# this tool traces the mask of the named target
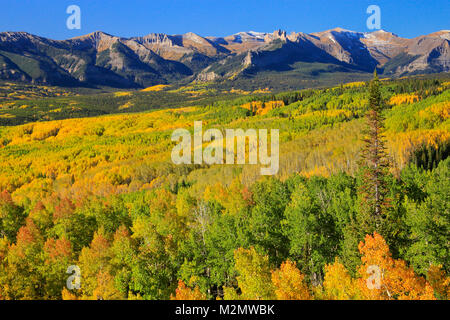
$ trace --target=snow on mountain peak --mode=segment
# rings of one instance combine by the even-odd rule
[[[250,31],[246,31],[242,32],[239,32],[233,35],[244,37],[251,38],[264,39],[266,33],[262,32]]]

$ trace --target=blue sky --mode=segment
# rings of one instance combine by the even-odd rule
[[[99,30],[115,35],[126,37],[143,35],[153,32],[159,32],[171,34],[178,34],[191,31],[204,36],[225,36],[241,31],[254,31],[271,32],[276,29],[282,29],[288,31],[316,32],[337,27],[358,31],[369,31],[366,26],[366,21],[369,16],[366,12],[367,6],[374,4],[381,8],[381,29],[393,32],[401,36],[410,38],[444,29],[450,29],[450,0],[388,0],[384,1],[370,0],[231,0],[46,0],[2,0],[2,9],[0,13],[0,31],[24,31],[55,39],[65,39]],[[81,30],[69,30],[66,26],[67,17],[66,8],[74,4],[81,8]]]

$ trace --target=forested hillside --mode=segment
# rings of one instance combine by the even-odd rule
[[[368,180],[363,158],[368,126],[366,116],[371,107],[367,82],[355,82],[333,87],[278,93],[211,88],[206,84],[181,87],[158,86],[143,90],[87,95],[65,94],[52,91],[0,100],[0,299],[450,299],[450,162],[448,158],[450,139],[450,82],[448,78],[381,80],[379,114],[383,126],[387,166],[383,176],[386,204],[383,210],[383,229],[367,228],[367,200],[363,192]],[[171,162],[172,130],[185,128],[192,132],[196,120],[202,120],[204,129],[253,128],[280,129],[280,169],[275,177],[261,177],[259,165],[176,165]],[[366,285],[370,275],[365,271],[374,264],[383,270],[383,287],[373,290]],[[75,264],[81,269],[81,289],[66,289],[67,268]]]

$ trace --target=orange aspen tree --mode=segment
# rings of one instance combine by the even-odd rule
[[[278,300],[311,300],[312,298],[310,294],[307,286],[304,280],[304,276],[296,266],[296,263],[288,260],[281,264],[280,268],[272,272],[272,282],[275,289],[275,295]]]

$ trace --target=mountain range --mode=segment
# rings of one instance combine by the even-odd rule
[[[311,79],[324,73],[370,74],[376,67],[382,75],[393,77],[422,73],[450,72],[450,30],[444,30],[410,39],[403,38],[383,30],[363,33],[337,28],[327,31],[312,33],[293,32],[288,34],[280,29],[272,33],[242,32],[224,37],[203,37],[191,32],[180,35],[169,35],[161,33],[152,33],[142,37],[122,38],[99,31],[66,40],[53,40],[23,32],[0,32],[0,80],[20,81],[43,84],[67,86],[102,86],[134,88],[185,81],[216,81],[242,79],[257,79],[268,73]]]

